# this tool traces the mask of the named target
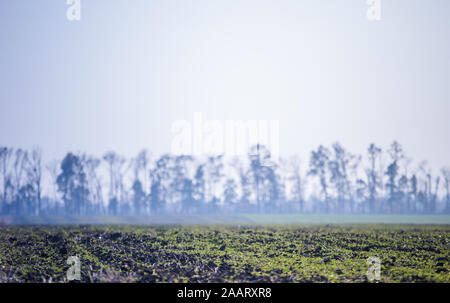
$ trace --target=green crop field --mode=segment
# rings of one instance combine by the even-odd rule
[[[86,282],[367,282],[368,257],[377,257],[380,261],[380,282],[450,282],[450,225],[389,225],[385,224],[371,225],[297,225],[233,225],[209,225],[170,226],[166,225],[144,226],[6,226],[0,229],[0,282],[67,282],[66,274],[70,266],[66,261],[69,256],[78,256],[81,266],[81,281]]]

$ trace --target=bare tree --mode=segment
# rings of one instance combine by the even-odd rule
[[[398,142],[394,141],[391,145],[388,152],[392,160],[393,161],[389,164],[385,173],[388,177],[388,181],[386,185],[389,190],[389,195],[388,199],[390,211],[392,214],[396,208],[396,204],[400,202],[399,200],[402,198],[400,194],[399,189],[397,182],[397,178],[399,174],[399,161],[404,157],[402,148]]]
[[[431,213],[435,213],[436,211],[436,204],[437,196],[439,188],[440,182],[440,178],[439,176],[435,178],[435,187],[434,192],[430,192],[430,206],[428,211]],[[431,176],[430,177],[430,186],[432,181]]]
[[[13,164],[13,172],[14,186],[16,194],[17,194],[21,187],[24,180],[24,176],[26,172],[26,165],[28,161],[28,152],[24,150],[20,149],[17,149],[14,155],[15,157]]]
[[[292,197],[296,204],[299,212],[303,213],[305,209],[304,192],[304,182],[303,178],[301,174],[301,163],[298,157],[292,157],[290,160],[291,173],[290,174],[290,181],[292,181],[292,186],[291,191]]]
[[[417,184],[418,182],[418,188],[417,199],[420,204],[422,213],[428,212],[430,200],[431,192],[431,171],[426,161],[419,162],[418,174],[417,172],[418,179]]]
[[[443,176],[445,190],[446,192],[446,204],[445,211],[446,213],[450,213],[450,167],[445,167],[441,169],[441,172]]]
[[[143,191],[146,193],[149,187],[148,182],[149,170],[150,156],[149,152],[145,149],[138,154],[136,158],[135,169],[136,179],[138,179],[139,174],[142,173],[143,175],[143,181],[142,179],[143,187]]]
[[[311,151],[310,164],[310,169],[308,174],[318,177],[320,183],[321,191],[325,205],[325,211],[327,214],[330,210],[329,203],[329,199],[327,177],[327,165],[329,160],[330,154],[329,150],[325,147],[321,145],[316,151]]]
[[[332,147],[333,149],[333,158],[328,161],[328,168],[330,172],[330,181],[334,186],[336,190],[337,194],[337,199],[338,205],[337,212],[345,212],[345,201],[350,198],[350,184],[348,172],[351,163],[355,158],[355,156],[346,151],[337,141]]]
[[[251,207],[250,201],[251,193],[250,183],[248,174],[242,162],[238,157],[234,157],[231,162],[231,166],[235,171],[239,179],[240,194],[239,201],[239,208],[244,211],[249,211]]]
[[[376,209],[377,190],[379,189],[382,182],[381,178],[377,175],[376,163],[382,151],[379,147],[372,143],[369,147],[367,151],[368,151],[368,155],[370,166],[366,169],[367,183],[369,194],[369,208],[371,213],[375,213]]]
[[[52,160],[46,165],[46,169],[48,172],[50,176],[51,180],[51,188],[52,186],[51,193],[52,197],[50,198],[52,199],[54,203],[58,203],[58,195],[57,178],[60,172],[60,167],[59,165],[60,161],[56,160]]]
[[[101,162],[100,159],[90,156],[82,155],[82,161],[86,171],[86,176],[89,189],[90,200],[90,204],[91,208],[95,208],[90,210],[91,212],[93,211],[97,213],[101,213],[104,207],[103,203],[102,184],[101,179],[97,173],[97,169],[99,168]]]
[[[40,216],[42,206],[41,203],[41,194],[42,188],[41,184],[42,180],[42,153],[41,148],[37,147],[32,150],[30,157],[26,157],[27,165],[27,174],[30,182],[35,189],[36,199],[36,205],[35,214]]]
[[[109,209],[112,214],[117,214],[119,210],[119,206],[120,201],[125,202],[125,197],[124,176],[127,171],[130,167],[125,165],[126,161],[125,159],[114,152],[108,152],[104,155],[103,159],[108,165],[110,181],[109,190]]]
[[[276,201],[272,201],[266,197],[277,195],[276,185],[275,164],[271,158],[270,150],[265,145],[257,144],[251,147],[250,146],[248,157],[249,157],[250,165],[248,175],[253,182],[254,187],[255,199],[257,207],[260,212],[264,212],[266,208],[274,205],[267,205]]]
[[[209,195],[206,197],[206,201],[213,212],[217,211],[219,201],[220,201],[216,194],[217,187],[220,181],[223,176],[222,169],[223,171],[223,161],[222,163],[223,155],[217,156],[209,156],[205,167],[207,175],[207,188],[206,193]]]
[[[4,147],[0,147],[0,170],[2,185],[1,201],[0,202],[3,202],[0,205],[4,207],[7,202],[7,199],[8,185],[11,184],[11,178],[9,170],[10,165],[13,153],[13,149],[12,148]],[[0,208],[1,211],[1,207]]]

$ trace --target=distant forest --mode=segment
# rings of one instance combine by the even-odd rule
[[[251,147],[246,157],[228,159],[223,156],[213,156],[197,157],[166,154],[153,159],[148,151],[144,150],[134,158],[128,160],[114,152],[108,152],[101,159],[85,154],[69,153],[61,160],[44,164],[41,149],[26,150],[0,147],[0,215],[134,215],[231,213],[290,213],[427,214],[450,213],[450,168],[443,168],[433,176],[425,161],[412,168],[412,161],[406,157],[399,143],[394,141],[386,151],[371,143],[365,154],[361,156],[350,153],[341,144],[336,143],[329,147],[321,146],[311,152],[309,161],[304,163],[295,157],[273,161],[269,151],[265,146],[257,145]]]

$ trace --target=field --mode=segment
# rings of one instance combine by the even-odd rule
[[[233,225],[122,226],[7,226],[0,229],[0,282],[67,282],[66,273],[70,266],[66,261],[69,256],[78,256],[81,264],[81,281],[86,282],[367,282],[368,257],[377,256],[381,262],[380,282],[450,282],[450,225],[364,225],[360,224],[332,225]]]
[[[366,215],[344,214],[254,214],[222,215],[212,214],[207,215],[168,215],[146,216],[0,216],[0,223],[16,225],[88,225],[115,225],[119,224],[126,225],[175,224],[355,224],[359,223],[370,224],[437,224],[446,225],[450,224],[450,215]]]

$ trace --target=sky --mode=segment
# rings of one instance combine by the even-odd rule
[[[99,156],[110,149],[130,158],[144,147],[157,155],[170,151],[173,138],[172,125],[177,120],[193,121],[194,113],[200,112],[204,120],[279,120],[280,156],[298,154],[306,162],[312,149],[338,141],[354,153],[364,154],[369,144],[374,142],[386,149],[393,140],[398,140],[415,163],[427,159],[435,172],[442,166],[450,164],[450,101],[449,97],[450,67],[450,2],[446,0],[381,0],[381,21],[369,21],[366,15],[368,5],[365,0],[294,0],[219,0],[109,0],[81,0],[81,21],[69,21],[65,13],[69,7],[64,0],[1,0],[0,8],[0,145],[28,148],[38,145],[43,149],[46,159],[61,158],[69,151],[84,152]]]

